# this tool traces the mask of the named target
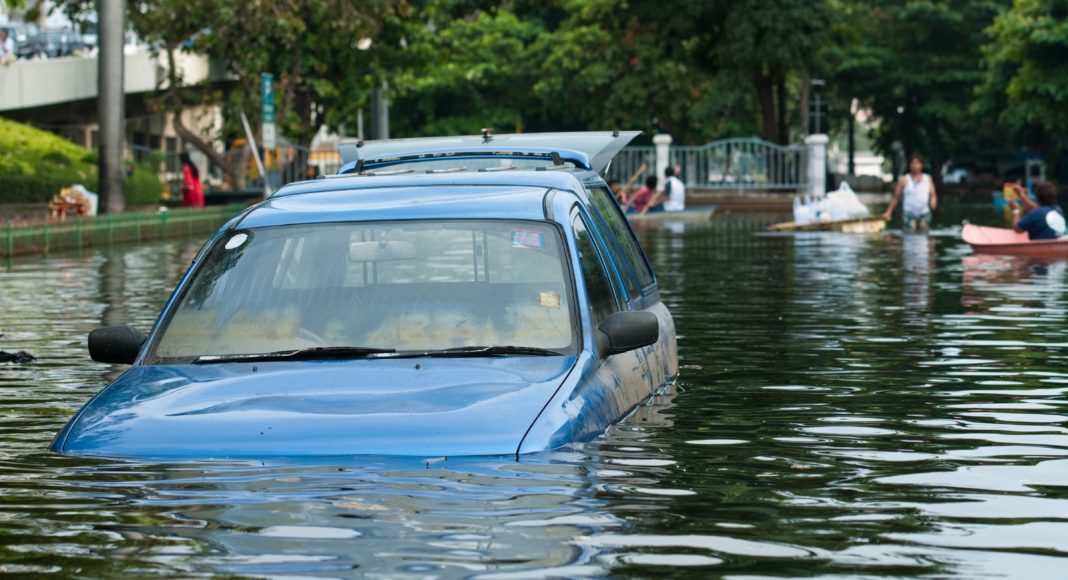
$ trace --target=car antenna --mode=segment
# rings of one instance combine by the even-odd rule
[[[487,143],[493,139],[493,133],[492,135],[493,127],[490,127],[481,129],[481,134],[483,138],[483,143]]]
[[[615,129],[614,131],[613,129],[612,136],[615,138],[620,136],[620,131],[617,129]]]

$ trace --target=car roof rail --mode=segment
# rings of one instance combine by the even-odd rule
[[[515,134],[493,135],[492,129],[484,128],[479,135],[343,142],[339,146],[342,162],[339,174],[361,174],[372,168],[431,160],[497,157],[519,159],[532,159],[541,158],[551,161],[555,167],[568,161],[577,167],[603,173],[614,156],[641,131],[607,131]]]

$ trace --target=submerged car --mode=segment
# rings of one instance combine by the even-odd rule
[[[77,413],[55,439],[52,449],[66,454],[174,458],[359,455],[445,456],[526,454],[594,438],[677,377],[676,331],[647,258],[599,172],[635,134],[616,132],[443,138],[356,143],[341,147],[346,163],[337,176],[288,185],[231,220],[201,250],[147,337],[127,325],[93,330],[88,339],[93,360],[132,365]]]

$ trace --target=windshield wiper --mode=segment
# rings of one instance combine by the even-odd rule
[[[522,346],[496,345],[498,346],[467,346],[443,349],[423,351],[403,351],[390,356],[389,358],[438,357],[467,357],[513,355],[552,356],[561,356],[565,354],[558,351],[536,347]]]
[[[336,346],[332,347],[317,347],[261,353],[214,355],[204,355],[195,359],[193,363],[243,362],[247,361],[300,360],[324,360],[366,357],[370,355],[395,353],[396,349],[344,346]]]

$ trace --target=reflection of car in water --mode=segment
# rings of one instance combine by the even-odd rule
[[[535,452],[594,437],[674,379],[677,369],[674,326],[642,250],[598,172],[633,135],[590,133],[370,142],[349,150],[349,161],[338,177],[289,185],[229,222],[202,250],[147,337],[128,327],[101,328],[90,335],[90,354],[97,360],[134,365],[87,404],[56,437],[53,450],[75,454],[184,457],[365,454],[416,455],[491,455]]]

